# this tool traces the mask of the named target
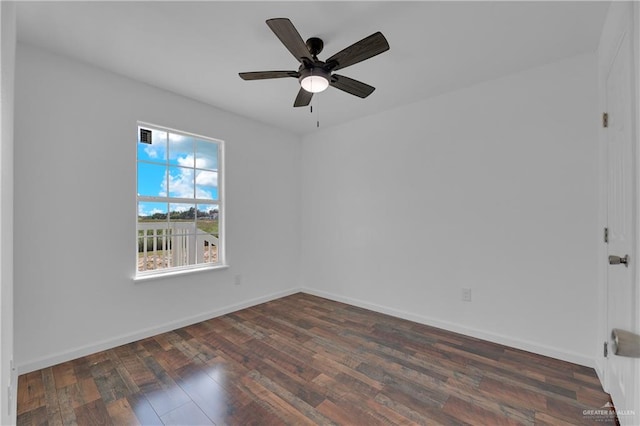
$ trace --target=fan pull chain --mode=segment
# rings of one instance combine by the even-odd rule
[[[319,120],[319,108],[316,108],[316,118],[317,120],[316,125],[318,129],[320,127]],[[319,96],[315,96],[316,100],[315,102],[318,103],[319,101]]]

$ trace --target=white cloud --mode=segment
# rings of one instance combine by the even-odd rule
[[[199,186],[197,187],[196,188],[196,197],[199,199],[205,199],[210,200],[214,198],[213,195],[212,191],[208,191],[203,188]]]
[[[143,216],[150,216],[156,213],[166,213],[166,210],[163,209],[155,208],[147,203],[139,203],[138,207],[139,207],[138,215]]]
[[[210,171],[196,171],[194,183],[194,170],[189,168],[175,167],[169,170],[168,189],[167,186],[167,177],[166,173],[160,185],[159,196],[167,196],[167,189],[170,197],[185,198],[193,198],[194,194],[194,184],[195,182],[196,197],[202,199],[214,199],[213,192],[218,185],[218,173]],[[179,164],[185,164],[192,161],[193,157],[178,158]]]
[[[194,184],[193,169],[188,169],[180,168],[177,173],[169,173],[169,196],[181,198],[192,198],[194,195]]]
[[[212,187],[218,187],[218,173],[209,171],[197,171],[196,176],[196,185],[200,185]]]
[[[196,166],[197,168],[208,169],[212,169],[216,168],[216,165],[213,159],[198,157],[196,160]]]
[[[177,158],[177,161],[180,166],[189,167],[193,167],[194,161],[194,156],[192,155],[188,155],[186,156]]]
[[[158,151],[160,150],[157,146],[151,145],[147,145],[144,149],[145,153],[152,159],[155,159],[159,157],[159,155]]]
[[[195,206],[194,205],[184,204],[171,204],[170,207],[170,211],[181,212],[187,211],[191,208]]]
[[[194,143],[192,138],[176,134],[170,133],[169,136],[169,155],[170,159],[177,159],[180,165],[181,158],[185,159],[191,157],[191,162],[188,166],[193,166],[193,159]]]

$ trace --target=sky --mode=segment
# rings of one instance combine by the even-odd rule
[[[194,198],[194,191],[197,198],[206,204],[198,205],[198,209],[207,211],[218,206],[206,203],[210,201],[215,202],[218,198],[218,144],[209,141],[171,133],[167,135],[164,131],[152,130],[152,144],[143,143],[138,140],[137,147],[138,162],[138,177],[137,190],[139,196],[167,196],[181,198]],[[138,209],[138,215],[150,215],[157,212],[167,213],[167,203],[147,202],[139,202]],[[172,204],[168,207],[172,211],[180,211],[187,210],[196,205],[191,204]]]

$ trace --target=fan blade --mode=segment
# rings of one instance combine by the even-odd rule
[[[300,74],[296,71],[259,71],[257,72],[247,72],[239,73],[239,76],[244,80],[253,80],[270,79],[290,77],[298,78]]]
[[[304,41],[290,20],[286,18],[274,18],[266,21],[267,24],[279,39],[298,61],[302,63],[304,58],[312,61],[311,55]]]
[[[338,70],[365,60],[384,52],[390,49],[388,42],[381,32],[377,32],[346,48],[327,59],[326,64],[330,70]]]
[[[309,105],[313,96],[313,93],[309,92],[308,92],[302,88],[301,87],[296,98],[294,102],[294,107],[301,107]]]
[[[341,75],[334,74],[331,78],[330,84],[331,86],[361,98],[365,98],[371,94],[376,88],[361,82]]]

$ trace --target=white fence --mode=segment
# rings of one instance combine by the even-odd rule
[[[138,227],[138,267],[140,271],[213,262],[217,261],[218,238],[197,228],[195,223],[176,222],[169,224],[165,222],[139,222]]]

